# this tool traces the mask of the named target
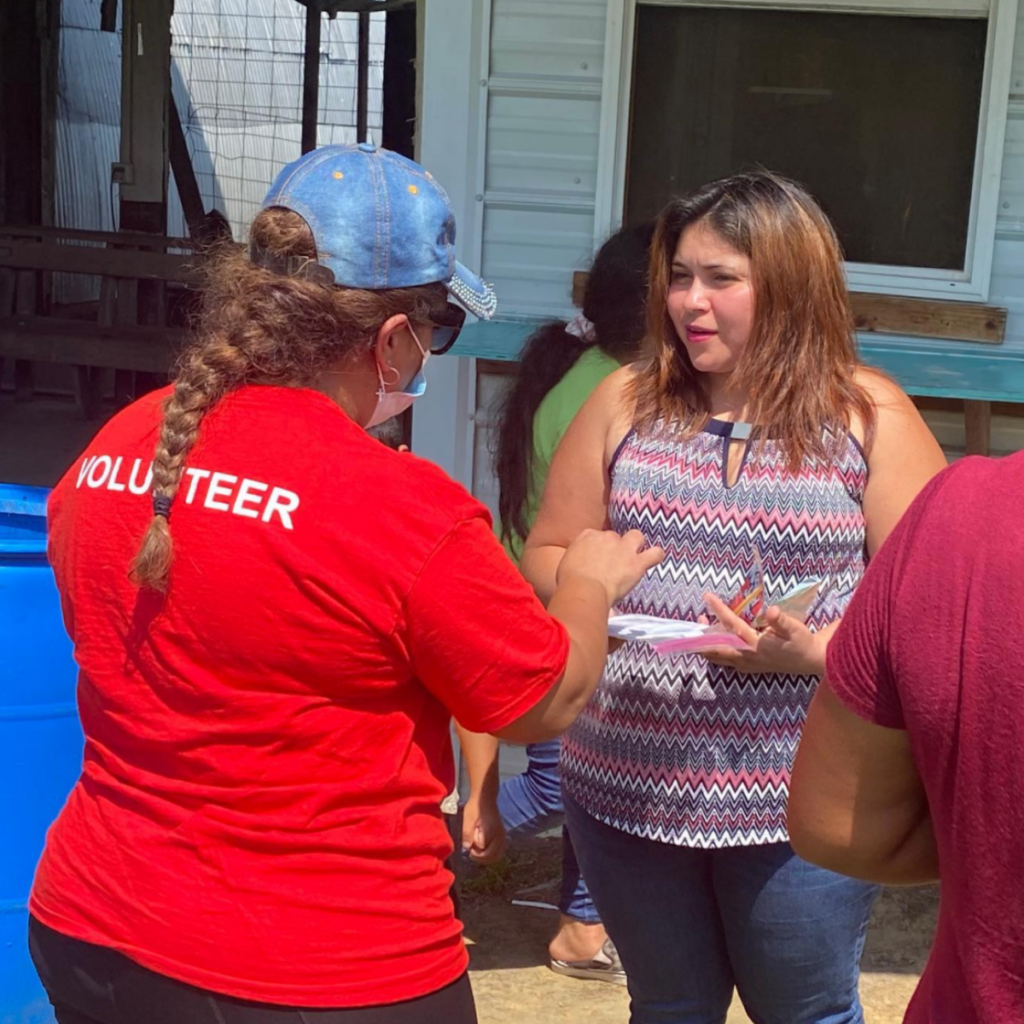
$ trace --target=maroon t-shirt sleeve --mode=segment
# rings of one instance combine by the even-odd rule
[[[428,559],[407,597],[405,628],[412,665],[417,677],[451,712],[462,725],[476,732],[501,730],[536,704],[564,674],[570,642],[563,626],[550,617],[496,539],[484,516],[461,521],[447,534]]]
[[[846,707],[860,717],[877,725],[893,728],[904,728],[903,715],[891,670],[889,649],[896,555],[901,531],[897,528],[871,563],[835,635],[827,647],[826,679],[833,691]]]
[[[900,640],[894,624],[901,609],[901,583],[914,578],[914,545],[933,498],[949,477],[949,470],[933,479],[918,496],[872,560],[827,651],[826,677],[832,690],[848,709],[869,722],[888,728],[905,728],[903,712],[892,666]]]

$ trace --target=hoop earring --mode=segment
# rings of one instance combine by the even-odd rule
[[[400,379],[400,372],[392,366],[388,366],[387,370],[394,374],[394,380],[385,380],[385,373],[382,369],[381,375],[385,385],[396,385]]]

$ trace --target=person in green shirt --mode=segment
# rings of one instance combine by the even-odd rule
[[[568,323],[557,321],[542,326],[528,340],[520,357],[517,374],[500,407],[495,465],[500,491],[498,529],[507,552],[517,563],[541,500],[552,457],[568,426],[597,385],[612,372],[639,357],[643,341],[649,246],[653,237],[653,223],[620,230],[605,242],[595,257],[586,286],[581,314]],[[476,863],[492,863],[504,852],[506,829],[538,834],[563,821],[559,768],[559,739],[527,745],[528,771],[499,785],[497,739],[468,732],[458,730],[472,788],[463,815],[463,848]],[[625,984],[625,975],[613,944],[607,935],[580,874],[570,836],[563,829],[563,855],[559,929],[549,945],[550,967],[560,974]]]

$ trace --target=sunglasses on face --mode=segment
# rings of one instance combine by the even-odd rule
[[[430,349],[431,355],[440,355],[449,351],[455,343],[464,324],[466,312],[463,308],[452,303],[447,303],[445,310],[431,315],[429,322],[433,329],[432,345]]]

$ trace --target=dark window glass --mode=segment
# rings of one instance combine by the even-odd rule
[[[987,29],[985,20],[654,6],[638,7],[625,214],[629,223],[654,216],[671,197],[719,177],[758,166],[788,175],[808,186],[831,217],[850,262],[964,270]]]

